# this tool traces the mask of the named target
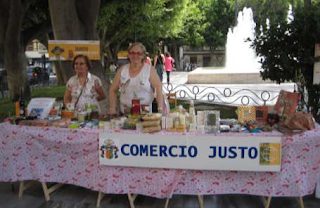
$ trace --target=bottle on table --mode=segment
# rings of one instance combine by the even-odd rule
[[[131,113],[133,115],[140,115],[141,110],[140,99],[132,99],[131,102],[132,102]]]
[[[158,113],[159,112],[158,109],[158,104],[156,99],[155,97],[152,103],[152,113]]]
[[[190,124],[192,124],[196,123],[196,113],[195,109],[194,102],[193,100],[190,100],[189,111],[189,120]]]
[[[131,101],[131,115],[140,115],[141,113],[141,107],[140,100],[137,96],[135,92],[134,91],[134,95],[132,100]]]
[[[15,102],[15,116],[18,117],[20,116],[20,107],[19,100]]]
[[[23,95],[23,91],[21,87],[19,102],[19,116],[22,117],[26,117],[26,109],[25,100]]]

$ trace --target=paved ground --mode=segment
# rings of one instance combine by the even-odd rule
[[[92,208],[96,207],[96,202],[98,193],[84,188],[70,185],[66,185],[59,189],[51,195],[51,201],[45,202],[40,183],[36,184],[28,190],[26,190],[22,198],[18,200],[18,184],[14,182],[14,190],[12,190],[12,183],[0,183],[0,208]],[[204,196],[204,208],[256,208],[263,207],[263,202],[262,197],[246,195],[217,195],[213,196]],[[169,208],[198,208],[199,206],[198,201],[196,196],[178,195],[174,195],[169,204]],[[126,195],[106,195],[102,200],[100,208],[128,208],[129,204]],[[165,199],[160,199],[144,196],[138,196],[135,202],[135,208],[157,208],[164,207]],[[299,204],[296,198],[281,197],[272,199],[271,202],[270,208],[299,208]],[[320,208],[320,199],[316,199],[313,195],[304,196],[304,202],[305,208]]]

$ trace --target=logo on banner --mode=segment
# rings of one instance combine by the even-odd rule
[[[260,146],[260,164],[263,165],[280,165],[281,159],[281,145],[278,143],[261,143]]]
[[[101,158],[111,159],[115,159],[118,158],[118,153],[119,149],[118,147],[112,139],[105,139],[103,143],[100,148],[100,154]]]

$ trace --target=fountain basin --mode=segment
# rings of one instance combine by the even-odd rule
[[[228,70],[224,68],[204,67],[200,67],[198,68],[197,68],[193,71],[188,73],[188,77],[187,82],[189,84],[254,84],[269,83],[273,83],[272,81],[268,80],[262,80],[262,79],[259,72],[231,72]],[[243,70],[238,70],[241,71]]]

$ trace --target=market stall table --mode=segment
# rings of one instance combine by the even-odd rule
[[[53,182],[76,185],[107,194],[127,194],[131,193],[145,195],[160,198],[169,198],[175,194],[198,195],[233,194],[246,194],[277,197],[283,196],[292,197],[301,197],[313,193],[320,171],[320,126],[313,130],[297,134],[282,136],[282,164],[280,172],[259,172],[194,170],[147,168],[121,167],[105,166],[99,165],[98,145],[99,129],[69,129],[49,127],[33,127],[12,125],[4,122],[0,126],[0,181],[7,182],[34,180],[42,182]],[[242,133],[225,133],[220,135],[238,135],[252,137],[279,135],[279,132],[271,132],[258,134]],[[170,136],[168,132],[158,132],[166,136]]]

